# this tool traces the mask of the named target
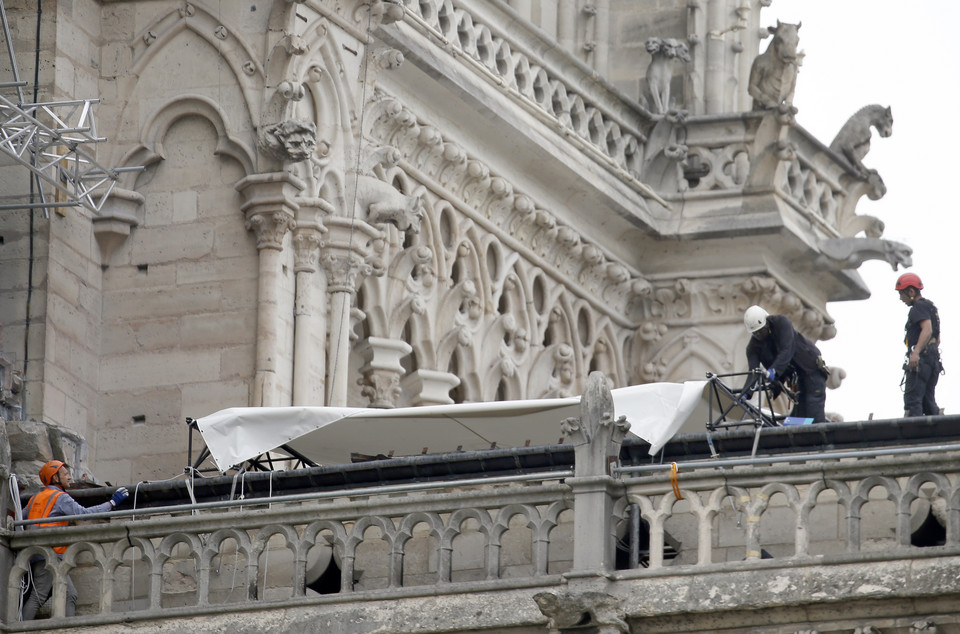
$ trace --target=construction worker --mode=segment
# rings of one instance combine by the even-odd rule
[[[913,273],[905,273],[898,278],[895,288],[899,294],[900,300],[910,308],[905,328],[905,343],[907,347],[907,358],[904,364],[904,415],[909,417],[925,415],[935,415],[941,413],[935,399],[935,390],[942,368],[939,351],[940,331],[940,322],[937,308],[932,302],[921,295],[923,285],[919,276]]]
[[[790,416],[802,418],[812,418],[814,422],[825,422],[825,393],[828,371],[818,348],[794,328],[789,318],[781,315],[769,315],[765,309],[755,305],[745,310],[744,323],[751,336],[746,351],[749,368],[754,371],[762,364],[771,383],[782,382],[795,375],[797,382],[797,400]],[[742,391],[747,394],[751,394],[757,379],[752,378]]]
[[[80,505],[65,491],[70,487],[71,481],[68,465],[58,460],[52,460],[44,464],[39,471],[39,477],[45,488],[30,498],[27,507],[28,511],[26,519],[36,519],[104,512],[110,511],[130,494],[125,487],[118,488],[109,501],[87,508]],[[23,607],[21,617],[22,621],[33,620],[40,606],[46,602],[51,593],[54,575],[42,556],[36,556],[31,559],[29,575],[31,576],[30,593]],[[77,591],[69,575],[67,576],[66,616],[74,616],[76,607]],[[38,527],[65,526],[68,521],[28,524],[27,529]],[[61,557],[66,550],[66,546],[58,546],[53,549]]]

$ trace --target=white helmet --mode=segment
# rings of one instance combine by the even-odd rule
[[[750,307],[745,311],[744,318],[744,324],[748,331],[752,333],[756,332],[766,325],[767,317],[769,316],[768,312],[761,307],[756,305]]]

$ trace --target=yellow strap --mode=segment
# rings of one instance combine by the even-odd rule
[[[683,498],[681,494],[677,477],[678,471],[678,466],[676,462],[671,462],[671,483],[675,496],[677,500],[682,500]]]

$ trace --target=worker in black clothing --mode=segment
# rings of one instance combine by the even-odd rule
[[[899,292],[900,300],[910,308],[905,328],[905,343],[907,347],[907,358],[904,364],[905,375],[904,388],[904,415],[908,417],[940,414],[935,398],[935,390],[942,368],[939,352],[940,330],[940,322],[937,309],[933,302],[921,296],[923,285],[919,277],[913,273],[905,273],[898,278],[895,289]]]
[[[797,383],[797,401],[790,415],[801,418],[812,418],[814,422],[825,422],[825,392],[828,373],[820,352],[816,346],[794,328],[789,318],[781,315],[770,315],[761,306],[752,306],[744,313],[744,323],[751,336],[746,351],[749,367],[752,371],[763,365],[771,382],[784,381],[795,374]],[[744,392],[752,392],[754,380],[744,387]]]

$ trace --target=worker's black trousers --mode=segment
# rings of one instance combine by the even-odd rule
[[[935,400],[935,390],[942,368],[940,363],[939,354],[928,353],[920,354],[917,369],[913,371],[907,369],[906,373],[904,391],[904,407],[906,416],[939,415],[939,408]]]
[[[826,375],[818,371],[807,373],[797,372],[798,386],[797,402],[791,412],[791,416],[803,418],[812,418],[814,422],[822,422],[826,421],[825,408]]]

